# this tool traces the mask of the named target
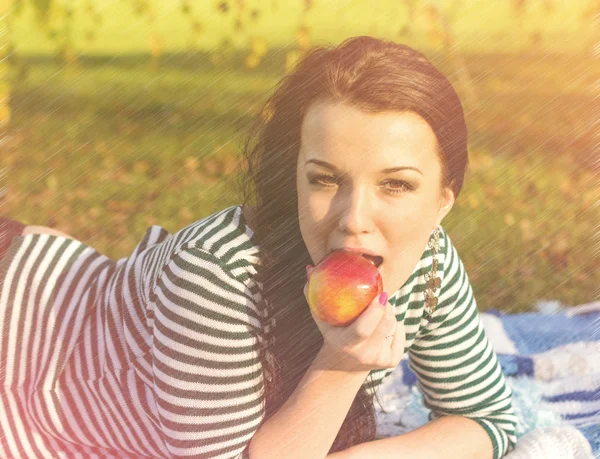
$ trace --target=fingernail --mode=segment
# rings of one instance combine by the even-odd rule
[[[383,292],[380,294],[379,301],[381,305],[386,305],[387,301],[388,295],[386,292]]]
[[[310,276],[311,269],[311,265],[307,265],[306,268],[306,273],[308,279]]]

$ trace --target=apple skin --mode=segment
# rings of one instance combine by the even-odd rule
[[[321,320],[335,326],[347,326],[355,320],[384,289],[380,272],[372,263],[357,253],[345,250],[336,250],[328,255],[311,271],[307,287],[307,301],[314,315]]]

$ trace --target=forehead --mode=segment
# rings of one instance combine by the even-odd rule
[[[304,118],[301,129],[301,155],[306,159],[313,158],[330,159],[338,165],[359,163],[361,168],[367,165],[388,166],[411,165],[426,168],[437,158],[437,139],[429,124],[421,117],[413,112],[392,112],[368,113],[346,103],[321,102],[311,105]]]

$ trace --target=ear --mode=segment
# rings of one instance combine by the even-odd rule
[[[432,231],[436,229],[441,223],[445,216],[449,213],[453,206],[455,201],[455,197],[453,192],[450,187],[446,187],[441,194],[439,208],[436,218],[435,225]]]

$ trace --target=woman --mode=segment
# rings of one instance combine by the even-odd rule
[[[102,456],[335,458],[436,457],[500,457],[514,448],[516,423],[511,394],[479,319],[475,299],[461,260],[441,224],[461,190],[467,165],[467,133],[460,101],[447,79],[421,54],[405,46],[368,37],[356,37],[337,46],[313,49],[283,81],[258,117],[244,150],[248,180],[240,182],[244,204],[226,208],[171,235],[159,226],[151,226],[130,256],[114,262],[76,239],[37,233],[14,237],[0,268],[4,284],[0,301],[0,379],[3,384],[0,456],[51,457],[58,455]],[[344,328],[328,326],[312,315],[304,296],[307,273],[332,250],[344,247],[378,254],[385,292],[352,324]],[[430,424],[397,438],[376,439],[373,399],[382,380],[391,373],[406,351],[430,412]]]

